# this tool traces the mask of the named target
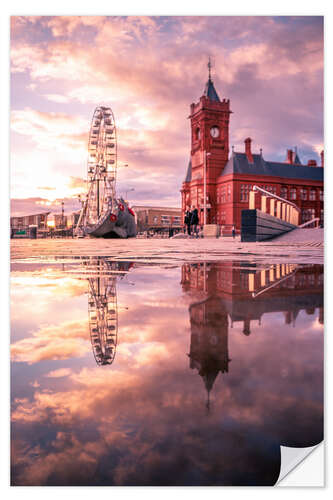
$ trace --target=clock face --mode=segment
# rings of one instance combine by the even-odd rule
[[[213,138],[217,138],[219,135],[219,128],[216,126],[215,126],[211,128],[210,133]]]

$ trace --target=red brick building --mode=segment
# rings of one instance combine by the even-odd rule
[[[191,104],[190,110],[191,132],[191,154],[186,177],[181,189],[182,199],[182,218],[187,209],[193,205],[199,209],[200,224],[204,224],[204,169],[206,164],[207,224],[217,224],[230,227],[234,224],[239,231],[241,224],[241,210],[248,208],[249,192],[255,184],[298,205],[301,210],[301,223],[318,216],[323,224],[323,178],[324,152],[321,153],[321,163],[319,167],[315,160],[310,160],[307,165],[302,165],[296,150],[287,150],[286,162],[274,162],[265,160],[261,149],[259,155],[252,152],[250,138],[246,138],[244,152],[232,152],[229,158],[229,121],[231,112],[229,99],[220,100],[209,74],[204,93],[197,104]],[[258,196],[258,203],[260,209],[260,201]]]

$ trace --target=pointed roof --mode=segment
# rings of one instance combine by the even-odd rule
[[[215,89],[213,82],[210,77],[209,78],[205,86],[204,93],[204,95],[213,101],[220,102],[220,99]]]
[[[201,375],[203,379],[207,393],[211,393],[210,392],[217,377],[219,373],[219,371],[217,368],[216,370],[210,371],[206,373]]]

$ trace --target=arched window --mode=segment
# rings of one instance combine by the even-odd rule
[[[199,127],[198,126],[195,132],[195,138],[196,140],[200,140],[201,132]]]

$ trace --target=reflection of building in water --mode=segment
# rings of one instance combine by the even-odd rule
[[[293,264],[282,264],[266,266],[261,265],[224,262],[225,263],[214,263],[186,264],[182,266],[182,284],[183,290],[198,297],[215,295],[222,298],[232,326],[234,322],[243,321],[243,334],[251,334],[251,321],[256,320],[260,322],[264,313],[281,311],[284,315],[286,324],[294,324],[300,311],[304,309],[308,315],[317,313],[319,322],[323,324],[323,266],[317,265],[297,266]]]
[[[207,406],[209,409],[209,395],[215,381],[219,373],[228,372],[228,365],[230,360],[228,354],[228,314],[221,308],[220,299],[210,296],[207,300],[190,305],[191,343],[189,356],[190,358],[190,368],[197,369],[204,382],[208,396]]]
[[[98,365],[109,365],[113,362],[115,355],[117,343],[118,320],[117,307],[117,292],[116,288],[117,278],[124,276],[132,264],[119,262],[111,262],[99,257],[93,257],[84,260],[85,271],[89,273],[88,278],[89,287],[88,296],[89,327],[92,346],[95,359]]]
[[[323,266],[319,265],[298,266],[290,264],[269,265],[265,267],[254,264],[224,262],[216,263],[186,264],[182,266],[182,286],[184,291],[192,295],[195,302],[190,307],[191,338],[190,359],[190,367],[198,369],[199,374],[204,378],[208,394],[219,372],[228,372],[229,357],[228,352],[228,320],[231,328],[235,322],[242,322],[243,326],[242,331],[244,335],[251,335],[251,322],[257,320],[260,326],[262,316],[266,313],[279,311],[283,313],[285,323],[294,325],[299,312],[303,309],[307,314],[314,315],[318,310],[318,321],[323,324]]]

